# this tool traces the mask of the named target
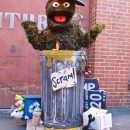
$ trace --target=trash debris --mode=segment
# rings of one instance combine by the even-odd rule
[[[112,127],[112,117],[111,113],[107,113],[108,111],[109,110],[102,109],[91,107],[89,110],[83,113],[83,126],[86,126],[90,124],[90,120],[89,115],[91,114],[93,118],[94,118],[96,119],[92,122],[91,123],[91,127],[95,130],[101,130],[108,129]]]
[[[34,109],[33,114],[32,121],[32,125],[35,126],[39,125],[41,118],[41,112],[40,105],[36,105],[38,106]]]
[[[14,109],[12,113],[11,112],[11,117],[18,119],[22,119],[23,117],[24,110],[23,112],[24,108],[24,101],[23,103],[24,98],[20,95],[16,94],[15,99],[16,100],[18,101],[15,103],[15,109],[13,108]]]

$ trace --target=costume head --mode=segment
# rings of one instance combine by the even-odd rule
[[[46,7],[46,11],[48,26],[49,27],[53,29],[54,28],[64,27],[68,26],[69,23],[73,16],[75,12],[75,4],[77,4],[83,6],[85,5],[81,2],[77,0],[49,0],[47,3]]]

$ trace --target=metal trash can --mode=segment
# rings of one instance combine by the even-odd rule
[[[52,51],[43,51],[41,55],[42,55],[42,63],[41,61],[42,69],[42,99],[41,103],[42,111],[42,115],[43,125],[47,127],[58,128],[69,128],[76,127],[82,125],[82,121],[83,103],[83,77],[81,76],[80,69],[80,65],[79,61],[80,61],[83,55],[82,51],[72,51],[60,50],[56,51],[50,50]],[[52,82],[52,79],[51,74],[55,72],[60,73],[60,71],[65,70],[69,70],[69,68],[75,69],[77,81],[76,84],[71,84],[71,80],[69,81],[72,86],[67,88],[63,82],[68,79],[65,76],[63,81],[63,75],[58,79]],[[53,90],[52,88],[52,84],[55,85],[60,82],[61,83],[62,81],[64,87],[61,88],[57,90]],[[68,77],[72,78],[72,72]]]

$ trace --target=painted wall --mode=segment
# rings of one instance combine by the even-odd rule
[[[23,29],[20,24],[22,20],[29,19],[38,23],[38,26],[40,30],[44,29],[46,25],[45,16],[45,4],[47,0],[24,0],[20,1],[14,0],[0,0],[0,47],[1,45],[0,54],[0,104],[0,108],[7,108],[14,104],[14,98],[16,93],[21,94],[40,94],[40,90],[41,84],[40,86],[41,78],[41,72],[39,63],[40,59],[37,54],[36,50],[34,50],[27,40]],[[87,1],[85,7],[77,7],[76,14],[74,18],[75,22],[80,25],[82,25],[83,30],[88,30],[89,26],[89,1]]]

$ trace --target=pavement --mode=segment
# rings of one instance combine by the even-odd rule
[[[112,118],[113,128],[112,126],[111,130],[130,130],[130,108],[110,108],[108,109],[111,114],[112,112]],[[14,119],[10,117],[11,110],[9,109],[0,109],[0,130],[26,130],[26,121],[18,119]]]
[[[130,130],[130,108],[123,108],[125,109],[120,108],[116,109],[118,108],[112,108],[108,110],[110,111],[108,112],[112,113],[112,122],[113,128],[112,126],[111,130]]]
[[[0,109],[0,130],[26,130],[26,121],[19,119],[15,119],[10,117],[10,113],[12,112],[11,109]]]

